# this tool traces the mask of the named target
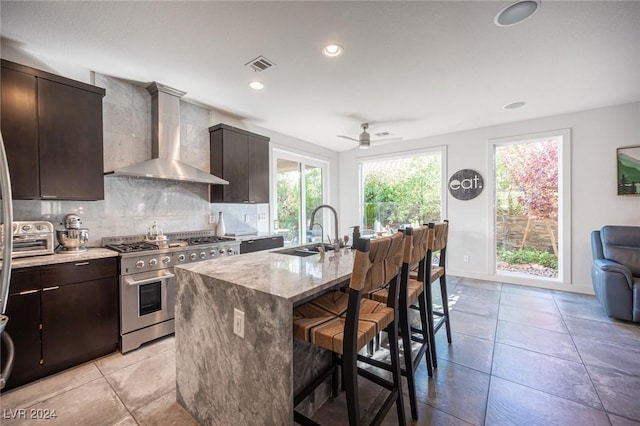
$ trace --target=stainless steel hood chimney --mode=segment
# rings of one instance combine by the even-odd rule
[[[186,93],[153,81],[146,89],[152,95],[152,159],[114,170],[113,175],[118,176],[129,176],[145,178],[193,182],[207,184],[229,184],[229,182],[220,178],[188,165],[180,161],[180,98]]]

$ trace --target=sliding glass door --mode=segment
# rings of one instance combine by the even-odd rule
[[[321,241],[323,237],[327,233],[324,229],[323,214],[318,213],[314,219],[314,226],[310,228],[311,213],[315,207],[325,203],[326,191],[326,163],[321,161],[274,149],[275,177],[276,186],[275,199],[272,204],[272,217],[276,218],[273,223],[273,232],[284,236],[286,246],[298,245],[310,242]]]

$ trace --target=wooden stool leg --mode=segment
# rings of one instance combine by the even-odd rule
[[[432,286],[431,281],[425,285],[424,292],[426,300],[426,312],[428,328],[428,332],[429,344],[431,352],[431,358],[433,369],[437,368],[437,358],[435,340],[435,335],[433,315],[433,307]],[[425,280],[430,281],[430,279]]]
[[[450,344],[452,343],[452,339],[450,321],[449,311],[448,304],[448,293],[447,288],[446,275],[440,276],[440,285],[442,298],[443,310],[445,321],[446,330],[448,343]]]
[[[406,421],[403,403],[403,395],[401,381],[401,371],[397,341],[398,341],[398,325],[397,321],[393,321],[387,328],[388,334],[390,337],[390,351],[392,367],[393,382],[397,392],[396,404],[398,420],[399,425],[406,425]]]
[[[339,392],[340,374],[338,360],[338,356],[334,351],[332,354],[333,369],[332,376],[332,395],[335,399],[338,396]]]
[[[430,340],[429,333],[429,327],[426,298],[425,293],[427,288],[424,288],[422,293],[419,297],[418,304],[421,322],[421,328],[423,343],[425,345],[427,345],[427,351],[424,356],[427,367],[428,376],[431,377],[433,376],[433,368],[431,358],[431,351],[430,347],[434,344],[432,340]]]
[[[405,369],[408,387],[410,403],[411,415],[414,420],[418,419],[415,385],[414,370],[412,356],[412,348],[411,331],[409,317],[408,304],[406,297],[402,297],[399,309],[401,335],[403,343],[403,348],[405,364]],[[396,342],[396,346],[390,339],[390,347],[397,346],[397,339]]]
[[[360,421],[360,417],[357,380],[357,355],[355,352],[347,351],[347,353],[343,354],[343,377],[347,403],[348,417],[350,425],[358,425]]]

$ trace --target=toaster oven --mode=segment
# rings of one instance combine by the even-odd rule
[[[54,228],[52,223],[45,221],[14,221],[12,227],[13,243],[12,258],[54,254]],[[4,234],[5,228],[5,224],[0,224],[0,237]],[[3,254],[0,251],[0,260]],[[0,248],[2,244],[0,241]]]

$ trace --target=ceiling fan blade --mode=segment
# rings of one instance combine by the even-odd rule
[[[359,142],[359,140],[348,136],[342,135],[338,135],[336,136],[342,138],[357,142]]]

